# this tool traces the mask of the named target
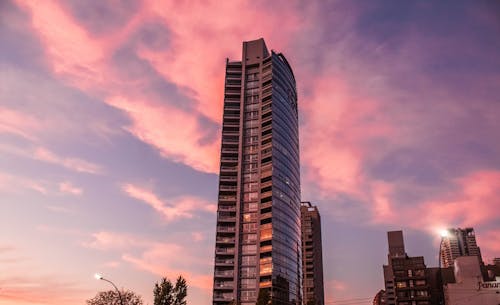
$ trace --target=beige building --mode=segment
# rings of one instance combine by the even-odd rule
[[[464,256],[454,259],[454,267],[455,283],[449,283],[444,286],[445,304],[447,305],[500,305],[500,277],[497,277],[495,281],[484,281],[481,272],[480,264],[476,256]]]

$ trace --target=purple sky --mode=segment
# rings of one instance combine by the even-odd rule
[[[438,228],[474,226],[485,261],[500,256],[500,7],[499,1],[272,1],[132,1],[5,1],[0,3],[0,303],[7,305],[56,305],[79,304],[110,286],[91,277],[99,271],[119,286],[136,291],[151,305],[154,281],[183,274],[189,282],[189,304],[210,304],[211,299],[220,135],[225,57],[240,60],[242,41],[263,37],[269,47],[285,54],[295,71],[299,95],[302,183],[302,199],[317,204],[322,214],[326,297],[328,304],[343,304],[334,300],[360,298],[359,304],[371,304],[371,298],[383,287],[382,265],[387,259],[386,230],[403,229],[409,255],[424,255],[428,266],[437,266]]]

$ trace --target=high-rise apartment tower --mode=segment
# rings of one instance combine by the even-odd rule
[[[322,258],[321,218],[318,209],[309,202],[301,202],[302,244],[303,290],[304,305],[324,305],[323,267]]]
[[[218,305],[229,304],[254,305],[260,293],[268,292],[275,304],[291,305],[301,303],[301,252],[299,151],[297,97],[295,79],[290,65],[281,53],[269,52],[263,39],[243,42],[242,61],[226,61],[226,68],[220,171],[215,256],[213,303]]]
[[[473,228],[467,228],[463,229],[459,228],[452,228],[447,230],[446,235],[442,239],[440,252],[441,266],[445,268],[454,266],[454,261],[457,257],[466,256],[477,256],[481,265],[483,263],[481,255],[480,249],[477,245],[475,234]]]

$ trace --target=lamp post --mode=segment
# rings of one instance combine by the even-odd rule
[[[118,294],[120,300],[120,304],[123,305],[124,305],[123,301],[122,296],[119,290],[113,282],[105,278],[101,275],[96,273],[94,276],[97,280],[101,280],[105,281],[109,283],[114,287]]]

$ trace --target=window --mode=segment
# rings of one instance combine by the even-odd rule
[[[396,287],[399,288],[405,288],[407,287],[407,283],[405,282],[396,282]]]
[[[243,224],[243,232],[252,232],[256,230],[257,228],[257,224],[255,223],[247,223]]]
[[[255,221],[257,218],[257,214],[255,213],[247,213],[243,214],[243,221],[246,222]]]
[[[255,265],[256,261],[256,256],[242,256],[242,264],[245,265]]]
[[[254,279],[242,279],[241,282],[241,288],[246,289],[251,288],[255,288],[256,286],[256,280]]]
[[[242,253],[245,254],[255,254],[257,249],[256,245],[243,245],[242,248]]]
[[[255,277],[256,275],[256,268],[254,267],[242,267],[241,270],[242,277]]]
[[[243,241],[246,242],[255,242],[257,238],[257,234],[244,234],[243,237]]]

